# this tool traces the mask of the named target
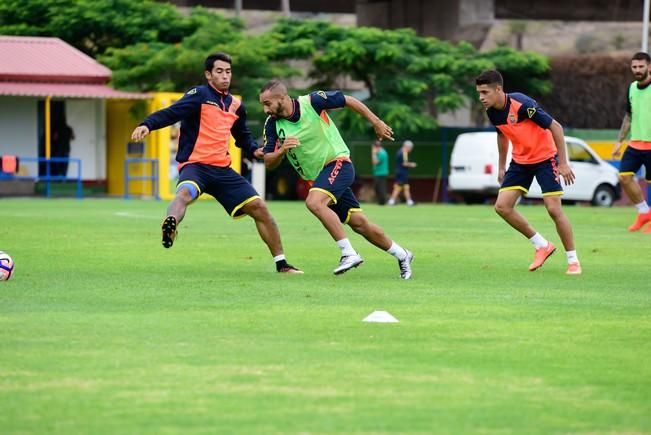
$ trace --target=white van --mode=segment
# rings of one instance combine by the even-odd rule
[[[476,132],[460,134],[457,138],[451,156],[448,184],[449,192],[461,196],[466,203],[483,202],[487,197],[496,196],[499,189],[497,178],[498,164],[497,132]],[[582,140],[574,137],[566,137],[569,161],[576,177],[575,183],[564,187],[563,201],[589,201],[594,205],[609,207],[621,196],[617,169],[603,160]],[[542,198],[542,192],[535,178],[526,196],[528,198]],[[510,148],[507,157],[507,170],[511,157]]]

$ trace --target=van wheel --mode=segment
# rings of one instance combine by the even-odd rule
[[[607,184],[600,184],[596,189],[591,202],[593,206],[611,207],[615,201],[616,197],[616,193],[614,188]]]

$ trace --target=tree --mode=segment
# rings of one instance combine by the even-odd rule
[[[547,59],[539,55],[519,52],[508,48],[499,48],[487,53],[479,53],[468,43],[453,44],[433,38],[419,37],[412,29],[384,30],[373,28],[341,28],[322,22],[281,20],[271,32],[280,45],[276,52],[281,58],[291,53],[311,58],[314,66],[309,75],[319,86],[331,87],[338,77],[345,76],[364,83],[369,95],[365,102],[396,130],[408,133],[436,126],[436,113],[452,110],[476,99],[474,77],[484,69],[500,68],[511,87],[519,87],[535,94],[549,92],[549,85],[545,78],[548,70]],[[368,123],[346,110],[338,117],[343,127],[368,131]]]
[[[3,0],[0,4],[0,34],[34,36],[57,36],[82,51],[94,57],[105,52],[109,47],[123,47],[142,42],[176,43],[195,30],[196,22],[182,15],[174,6],[149,0],[136,1],[128,0]]]

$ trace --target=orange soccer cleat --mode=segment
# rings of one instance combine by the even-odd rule
[[[550,241],[546,247],[536,249],[535,254],[534,260],[529,267],[529,271],[534,271],[542,266],[547,259],[554,253],[556,249],[554,245]]]
[[[570,263],[568,264],[568,268],[566,274],[569,275],[580,275],[582,272],[581,266],[579,262],[573,262],[575,263]]]
[[[651,221],[651,211],[642,214],[638,214],[636,219],[634,223],[632,225],[628,227],[628,231],[637,231],[643,226],[647,223]]]

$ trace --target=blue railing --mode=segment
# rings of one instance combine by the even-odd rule
[[[133,196],[130,193],[129,185],[130,181],[150,181],[152,189],[152,197],[159,199],[159,190],[158,185],[159,181],[158,172],[158,160],[149,158],[130,158],[125,160],[124,172],[125,180],[125,193],[124,195],[125,199],[129,199]],[[130,175],[130,164],[150,164],[150,175],[140,175],[134,176]]]
[[[82,181],[81,177],[82,169],[82,162],[80,158],[51,157],[52,158],[38,157],[18,157],[20,164],[29,163],[37,163],[37,167],[41,163],[45,163],[45,175],[31,176],[23,176],[15,175],[10,178],[17,179],[31,179],[40,182],[45,182],[46,190],[46,196],[51,198],[51,183],[59,181],[76,181],[76,196],[79,200],[83,198]],[[51,163],[76,163],[76,177],[69,177],[66,175],[51,175]]]

